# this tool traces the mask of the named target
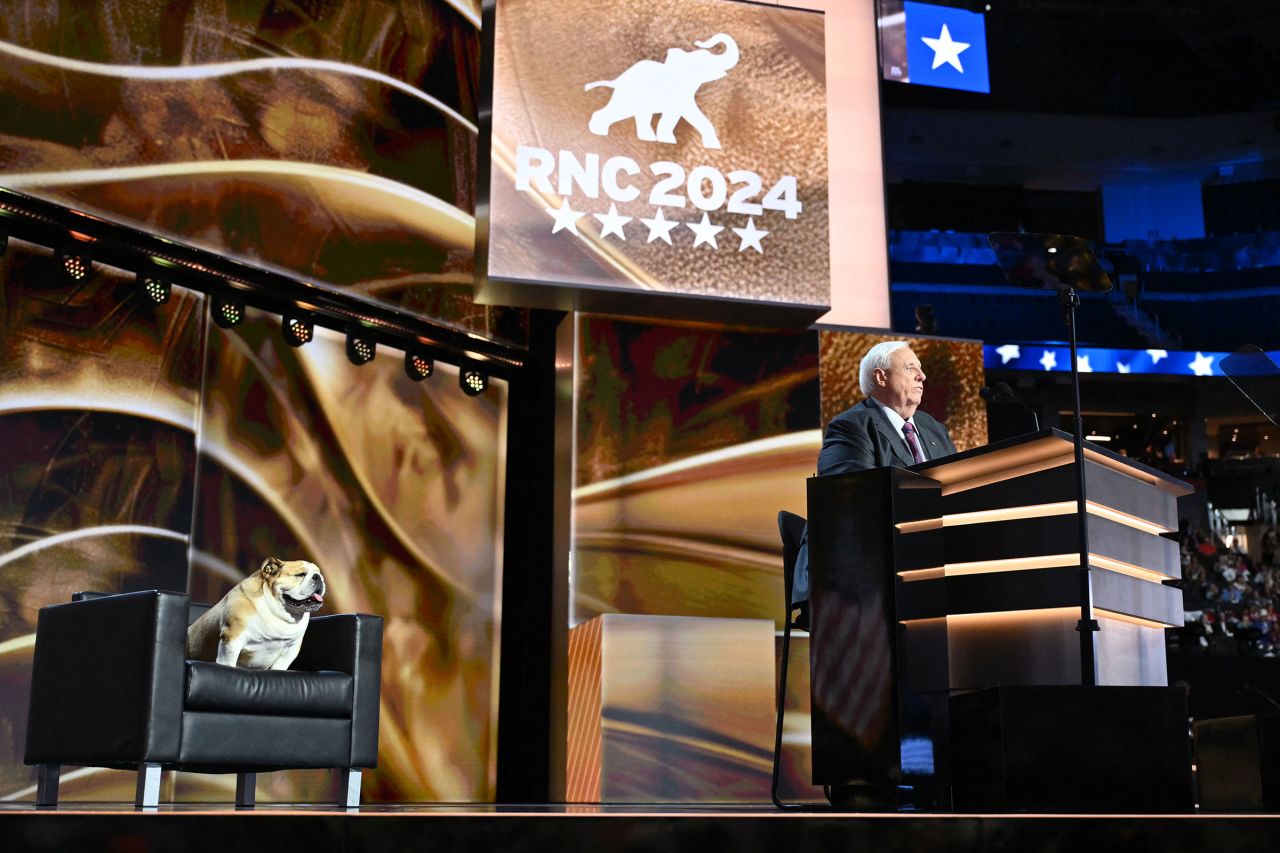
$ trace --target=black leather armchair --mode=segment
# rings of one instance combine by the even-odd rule
[[[382,618],[361,613],[311,618],[301,650],[290,671],[256,671],[184,659],[187,628],[208,606],[190,603],[187,594],[160,590],[112,595],[78,593],[71,603],[42,608],[38,617],[25,762],[39,766],[37,806],[56,806],[59,770],[65,764],[138,770],[137,805],[142,808],[157,806],[161,770],[238,774],[236,804],[253,806],[256,773],[282,769],[333,768],[341,770],[340,806],[358,807],[361,769],[376,767],[379,723]]]

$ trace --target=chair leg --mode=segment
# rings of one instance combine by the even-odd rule
[[[61,764],[46,764],[38,765],[36,800],[36,807],[56,807],[58,802],[60,770]]]
[[[140,763],[138,769],[135,807],[139,809],[154,809],[158,806],[161,777],[161,768],[159,764],[145,763]]]
[[[785,615],[785,626],[781,654],[779,682],[777,697],[777,707],[775,737],[771,785],[771,799],[777,808],[784,809],[789,807],[779,797],[778,792],[780,773],[782,740],[784,724],[786,689],[789,660],[789,651],[791,635],[791,614],[789,608]]]
[[[256,773],[250,772],[241,772],[237,774],[235,804],[237,808],[254,808],[256,803]]]
[[[338,806],[350,809],[355,809],[360,807],[361,783],[362,770],[352,768],[340,768],[340,788],[338,798]]]

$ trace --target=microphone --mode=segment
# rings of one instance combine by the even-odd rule
[[[1022,401],[1018,400],[1013,390],[1009,384],[1003,381],[999,381],[992,386],[984,386],[979,393],[981,398],[994,405],[1010,405],[1019,407],[1030,415],[1032,424],[1032,432],[1040,430],[1038,416],[1034,408]]]
[[[1012,388],[1006,382],[1000,381],[995,384],[994,388],[990,386],[986,386],[981,389],[979,393],[982,398],[991,402],[1016,402]]]

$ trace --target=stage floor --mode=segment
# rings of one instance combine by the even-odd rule
[[[28,804],[0,804],[0,847],[7,851],[129,850],[236,851],[272,850],[335,851],[410,850],[453,851],[689,851],[695,853],[856,850],[895,851],[1122,851],[1198,851],[1256,853],[1280,848],[1280,815],[989,815],[889,813],[780,812],[770,806],[747,807],[585,806],[504,806],[453,804],[367,806],[350,812],[314,805],[264,805],[248,812],[221,805],[172,805],[141,813],[117,804],[70,804],[55,811],[35,810]]]

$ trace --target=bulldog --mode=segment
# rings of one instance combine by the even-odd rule
[[[322,607],[326,587],[322,574],[314,563],[300,560],[285,561],[269,556],[256,572],[240,582],[189,627],[186,651],[188,659],[209,661],[252,669],[287,669],[299,653],[311,613]]]

